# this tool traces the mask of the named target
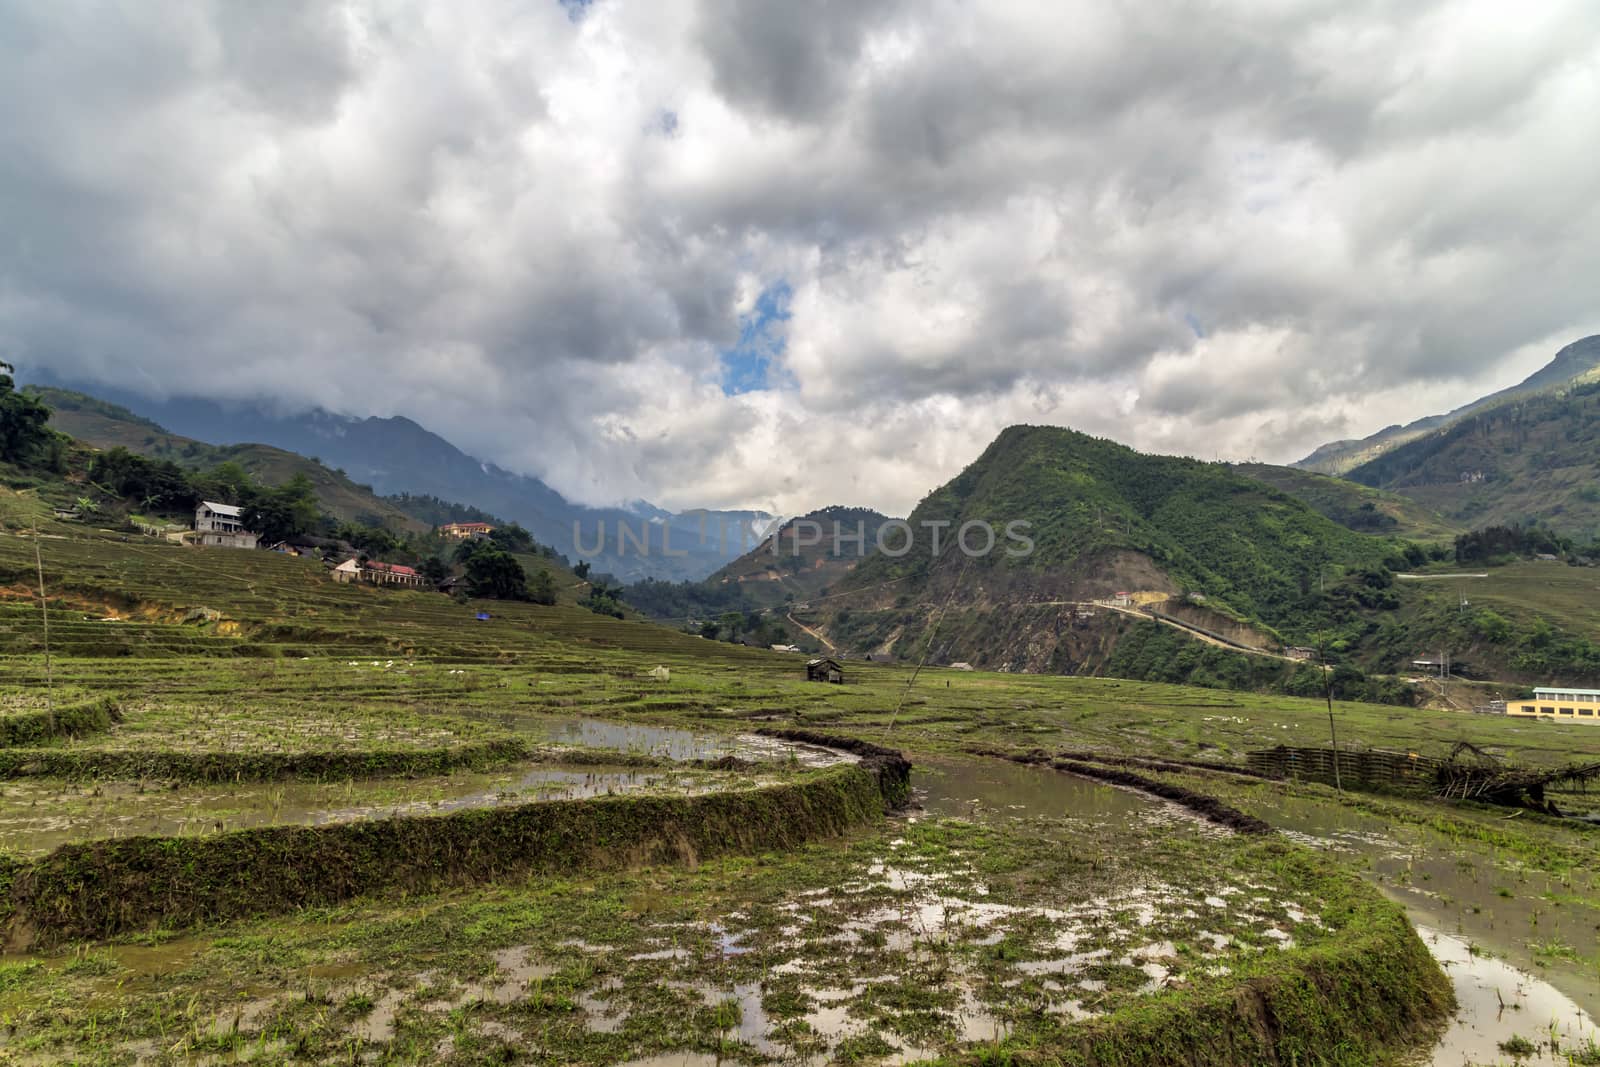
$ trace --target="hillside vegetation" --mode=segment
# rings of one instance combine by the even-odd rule
[[[865,556],[874,550],[878,533],[888,518],[875,510],[831,505],[791,520],[760,544],[707,579],[707,585],[737,584],[749,600],[766,608],[821,595],[855,568]]]
[[[1233,464],[1233,470],[1244,476],[1266,484],[1301,501],[1338,524],[1359,532],[1395,536],[1424,541],[1445,540],[1462,531],[1461,526],[1401,494],[1381,490],[1337,476],[1299,468],[1257,463]]]
[[[980,596],[993,589],[1035,590],[1037,600],[1139,588],[1137,581],[1164,583],[1165,591],[1203,594],[1210,608],[1275,627],[1294,629],[1304,599],[1323,575],[1402,560],[1403,542],[1365,535],[1340,526],[1298,500],[1222,465],[1177,457],[1144,455],[1124,446],[1067,429],[1018,426],[1006,430],[970,467],[922,501],[909,519],[916,538],[912,551],[897,560],[879,554],[863,562],[844,586],[858,591],[889,580],[906,579],[905,594],[926,585],[947,588],[970,565],[968,594]],[[992,553],[971,559],[948,546],[954,531],[971,521],[987,521],[999,532],[1012,522],[1023,521],[1034,548],[1026,555],[1007,554],[1012,545],[1001,539]],[[948,524],[936,556],[932,532],[932,523]]]

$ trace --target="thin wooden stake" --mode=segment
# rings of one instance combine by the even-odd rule
[[[46,695],[47,717],[50,733],[54,735],[56,726],[53,703],[53,678],[50,643],[47,600],[38,527],[35,520],[33,531],[43,630],[44,660],[46,684]]]
[[[1337,791],[1342,794],[1342,782],[1340,770],[1339,752],[1337,744],[1334,713],[1331,695],[1331,681],[1332,673],[1328,667],[1325,655],[1322,651],[1319,643],[1319,657],[1322,661],[1325,678],[1325,690],[1330,728],[1330,737],[1332,748],[1333,767]]]

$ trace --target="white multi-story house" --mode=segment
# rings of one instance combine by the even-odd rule
[[[205,546],[255,549],[258,544],[258,535],[245,529],[242,517],[242,509],[236,506],[207,501],[202,501],[196,509],[195,526],[197,543]]]

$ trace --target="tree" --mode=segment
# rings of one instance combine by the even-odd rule
[[[192,485],[188,475],[170,461],[154,461],[119,446],[95,455],[88,472],[90,481],[107,494],[130,501],[145,511],[192,511],[200,498],[200,492]]]
[[[521,564],[509,553],[489,543],[475,550],[466,562],[466,578],[469,591],[472,597],[508,600],[525,600],[529,598],[526,576]]]
[[[450,569],[443,559],[435,556],[431,556],[422,560],[418,568],[419,572],[430,581],[436,584],[443,581],[450,576]]]
[[[316,501],[312,484],[303,473],[297,473],[288,483],[271,489],[257,490],[247,495],[243,511],[243,520],[246,528],[254,531],[269,544],[307,533],[317,527],[321,519],[321,513]]]
[[[579,604],[597,614],[607,615],[620,619],[625,617],[624,609],[617,597],[617,591],[609,588],[603,581],[593,586],[585,598]]]
[[[529,582],[528,591],[529,598],[535,603],[543,605],[554,605],[557,601],[557,591],[554,579],[550,572],[545,569],[540,569]]]
[[[530,533],[518,524],[512,523],[507,525],[498,526],[490,532],[489,537],[495,544],[509,552],[533,552],[537,547]]]
[[[382,556],[393,552],[401,547],[401,541],[389,530],[379,525],[372,525],[361,523],[343,523],[338,528],[336,536],[369,555]]]
[[[0,362],[0,460],[21,464],[38,459],[56,435],[46,427],[51,413],[49,408],[36,397],[15,391],[13,376],[14,368],[8,363]]]
[[[577,577],[581,580],[587,580],[591,569],[591,565],[589,561],[580,561],[573,569]]]

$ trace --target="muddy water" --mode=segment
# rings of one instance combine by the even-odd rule
[[[84,784],[45,780],[18,780],[0,785],[0,848],[35,856],[71,842],[138,835],[175,835],[217,832],[269,825],[316,825],[551,800],[638,792],[701,793],[729,787],[729,775],[689,769],[526,764],[493,773],[468,773],[419,779],[355,781],[340,783],[291,782],[188,786],[170,789],[125,782]],[[760,778],[747,778],[739,784],[758,784]]]
[[[1526,1067],[1567,1067],[1573,1053],[1598,1048],[1600,1036],[1593,1017],[1548,983],[1540,981],[1500,960],[1477,954],[1470,942],[1419,925],[1418,930],[1453,982],[1459,1007],[1444,1037],[1423,1062],[1439,1067],[1507,1062],[1513,1046],[1522,1050],[1514,1061]]]
[[[1583,886],[1590,875],[1579,871],[1577,884],[1511,863],[1498,865],[1482,852],[1467,850],[1447,836],[1427,828],[1408,824],[1402,837],[1386,819],[1339,804],[1301,797],[1274,797],[1271,808],[1256,812],[1296,841],[1342,857],[1408,910],[1414,924],[1458,936],[1523,970],[1549,980],[1591,1015],[1600,1014],[1600,974],[1561,955],[1566,946],[1592,955],[1600,925],[1600,909],[1588,904]]]
[[[1041,816],[1101,821],[1160,811],[1166,806],[1153,798],[1068,774],[999,760],[955,760],[919,756],[915,757],[912,781],[914,795],[930,815],[991,820],[1035,819]]]
[[[824,748],[752,734],[722,735],[696,733],[686,729],[620,721],[585,718],[559,719],[542,718],[535,720],[522,719],[518,724],[551,742],[656,756],[678,761],[713,759],[729,756],[752,760],[782,760],[792,758],[806,767],[821,767],[856,761],[857,757]]]

